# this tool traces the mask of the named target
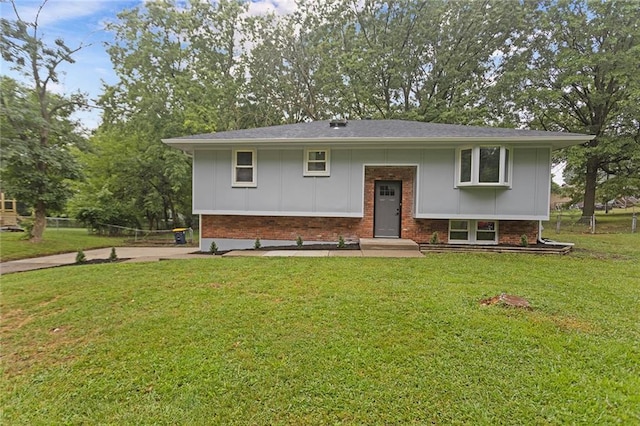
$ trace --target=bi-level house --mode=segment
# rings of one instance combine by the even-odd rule
[[[436,231],[440,242],[460,244],[520,244],[523,234],[531,244],[540,239],[539,222],[549,218],[552,150],[590,141],[593,135],[428,123],[399,120],[313,121],[312,122],[181,137],[163,140],[168,145],[182,150],[193,157],[193,213],[200,215],[200,249],[206,252],[213,240],[221,250],[252,247],[256,238],[260,238],[263,245],[292,245],[299,236],[306,242],[336,242],[341,237],[348,241],[356,241],[360,238],[406,238],[421,243],[430,241]]]

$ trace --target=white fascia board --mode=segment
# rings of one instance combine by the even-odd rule
[[[216,215],[220,216],[224,215],[235,216],[263,216],[267,217],[271,216],[278,217],[316,217],[347,218],[362,218],[364,214],[360,213],[332,212],[315,212],[293,211],[253,211],[231,210],[206,210],[196,209],[192,213],[202,215]]]
[[[537,220],[549,221],[549,215],[507,215],[485,214],[439,214],[417,213],[413,218],[420,219],[450,219],[457,220],[455,219],[468,220],[520,220],[532,220],[539,221]]]
[[[316,146],[321,144],[329,148],[333,147],[348,148],[370,148],[383,147],[404,148],[427,147],[431,148],[455,146],[462,144],[474,144],[491,143],[510,144],[515,146],[522,145],[528,146],[535,145],[547,146],[553,149],[558,149],[590,141],[596,136],[591,135],[577,136],[572,135],[560,138],[556,136],[504,137],[438,137],[416,138],[347,138],[343,139],[333,138],[289,139],[179,139],[161,139],[165,144],[187,152],[192,152],[197,149],[229,148],[243,146],[283,148],[284,147],[299,147]]]

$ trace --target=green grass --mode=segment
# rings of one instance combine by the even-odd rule
[[[63,253],[74,252],[80,249],[86,250],[88,249],[110,247],[117,247],[126,245],[126,238],[119,238],[90,235],[86,229],[62,228],[61,229],[49,228],[45,232],[43,241],[39,243],[32,243],[26,239],[26,233],[20,232],[0,232],[0,261],[6,261]]]
[[[636,424],[640,423],[640,239],[639,235],[575,235],[579,250],[568,256],[487,254],[430,254],[422,259],[285,258],[213,258],[155,263],[76,266],[2,276],[2,403],[5,424],[555,424]],[[478,304],[478,300],[504,291],[528,298],[534,307],[532,312]]]

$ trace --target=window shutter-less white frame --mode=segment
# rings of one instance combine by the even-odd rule
[[[454,219],[450,219],[449,222],[449,244],[467,244],[490,245],[498,244],[499,238],[499,220]],[[465,239],[457,239],[451,237],[461,235],[466,232],[467,238]],[[465,223],[465,226],[458,226],[457,223]],[[493,238],[487,240],[487,236],[492,236]],[[490,224],[492,225],[490,227],[486,226]]]
[[[256,149],[239,149],[237,150],[233,150],[232,185],[234,187],[257,187],[257,166]],[[251,162],[247,164],[245,161],[238,161],[240,154],[245,154],[250,152],[251,156]],[[249,170],[251,174],[251,180],[238,179],[239,175],[244,172],[246,174]]]
[[[304,153],[303,176],[330,176],[330,149],[305,149]],[[316,154],[317,153],[324,153],[324,159],[312,158],[312,154]],[[324,170],[311,166],[312,165],[319,165],[324,164]]]

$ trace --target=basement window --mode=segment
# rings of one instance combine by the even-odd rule
[[[304,153],[304,176],[330,176],[330,151],[327,149],[317,150],[319,149],[306,149]]]
[[[233,167],[232,186],[237,187],[257,187],[256,172],[256,150],[233,150]]]
[[[456,157],[457,185],[461,187],[473,186],[478,187],[485,186],[492,187],[501,186],[506,187],[510,186],[512,164],[511,151],[510,147],[499,145],[483,146],[465,147],[458,150]]]
[[[449,243],[458,244],[497,244],[498,240],[498,221],[488,220],[449,220]]]

